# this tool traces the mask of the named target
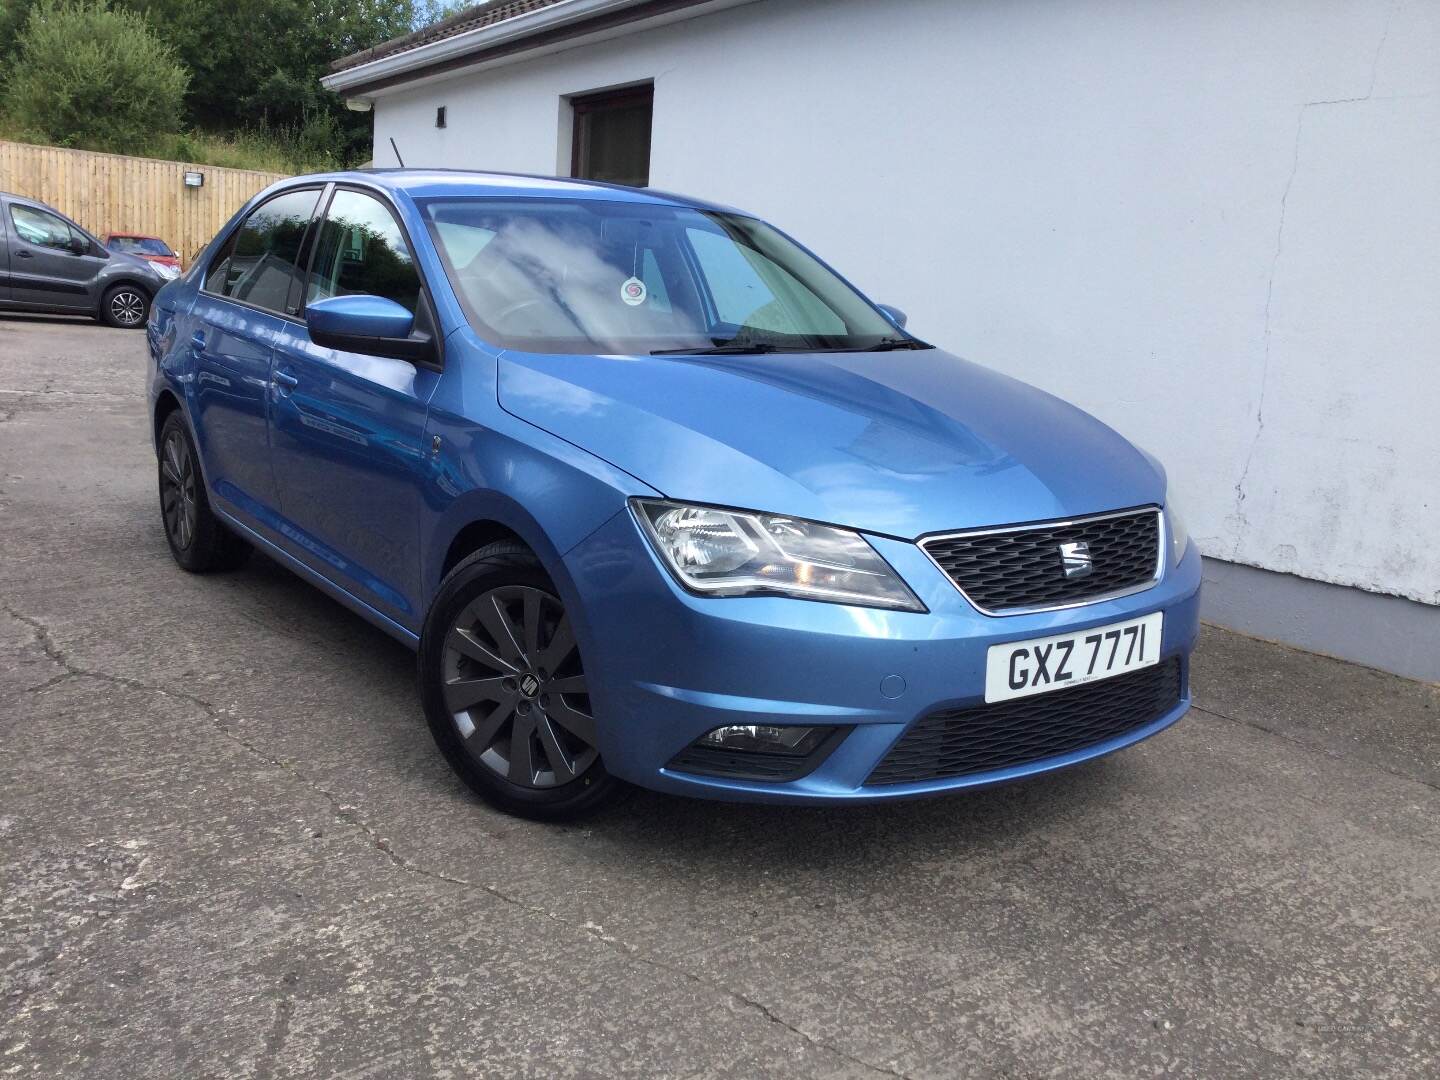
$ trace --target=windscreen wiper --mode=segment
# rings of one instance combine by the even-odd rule
[[[891,351],[905,349],[927,349],[933,347],[916,339],[905,337],[885,337],[872,345],[857,349],[851,351]]]
[[[770,353],[779,351],[780,347],[769,343],[731,341],[723,344],[696,348],[692,347],[651,350],[650,355],[655,356],[689,354],[694,355],[741,354]]]

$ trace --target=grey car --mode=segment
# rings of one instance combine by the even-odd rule
[[[153,295],[178,273],[171,268],[160,268],[139,257],[108,250],[97,238],[45,203],[0,191],[0,310],[86,314],[119,328],[135,328],[145,325]]]

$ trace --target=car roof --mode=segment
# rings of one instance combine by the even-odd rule
[[[524,174],[444,169],[363,169],[306,175],[288,182],[356,182],[374,185],[395,193],[402,193],[417,199],[449,196],[542,197],[616,201],[733,212],[732,208],[673,193],[586,180]]]
[[[47,203],[34,198],[5,191],[0,191],[0,196],[15,202],[47,211],[65,216],[61,211]]]

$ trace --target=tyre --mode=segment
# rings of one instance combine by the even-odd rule
[[[494,543],[464,560],[446,577],[426,620],[419,651],[420,692],[431,731],[443,754],[468,787],[493,806],[515,816],[548,821],[570,819],[596,811],[622,794],[628,786],[606,772],[598,751],[596,729],[585,674],[563,601],[531,552],[518,543]]]
[[[99,318],[110,326],[125,329],[134,329],[144,326],[148,317],[150,302],[148,295],[140,288],[125,283],[111,287],[103,296],[99,310]]]
[[[196,573],[236,568],[245,562],[251,551],[250,545],[232,532],[217,518],[210,506],[194,445],[182,415],[177,411],[168,416],[162,428],[159,443],[158,482],[161,513],[167,541],[175,561],[185,570]]]

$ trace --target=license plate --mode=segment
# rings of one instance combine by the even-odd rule
[[[1092,682],[1158,664],[1164,613],[1158,613],[1077,632],[991,646],[987,652],[985,699],[987,703],[1034,695]]]

